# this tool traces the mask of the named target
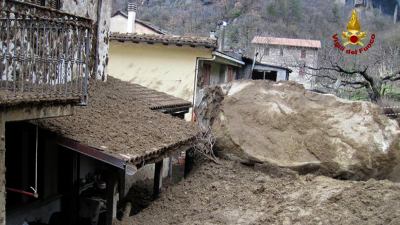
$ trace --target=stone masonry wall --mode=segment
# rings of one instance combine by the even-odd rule
[[[280,66],[287,67],[293,70],[289,77],[289,80],[292,80],[302,84],[308,89],[312,89],[314,84],[315,80],[311,75],[314,74],[314,71],[307,69],[304,70],[304,75],[301,75],[299,65],[304,64],[310,67],[314,67],[314,68],[318,66],[318,50],[311,48],[300,48],[285,46],[277,46],[259,45],[256,49],[259,53],[257,61],[258,60],[263,63]],[[306,57],[301,59],[301,53],[302,49],[306,51]],[[283,55],[281,55],[281,48],[283,51]],[[269,49],[269,54],[267,54],[267,49]]]
[[[67,12],[75,15],[89,18],[94,21],[94,30],[97,31],[93,44],[97,44],[97,56],[94,60],[95,64],[94,68],[95,74],[96,79],[107,80],[107,72],[106,67],[108,63],[109,36],[110,23],[112,4],[112,0],[73,0],[75,1],[67,0],[62,0],[61,5],[61,11]],[[100,18],[98,21],[98,17],[99,5],[100,4]]]

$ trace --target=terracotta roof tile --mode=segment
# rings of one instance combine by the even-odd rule
[[[140,87],[140,94],[137,94],[138,86],[133,84],[116,79],[109,76],[107,82],[91,80],[89,91],[89,101],[88,106],[76,107],[74,115],[70,116],[40,120],[39,125],[43,128],[54,132],[62,137],[77,141],[79,143],[96,149],[110,155],[130,162],[136,164],[143,162],[143,160],[150,160],[167,153],[188,145],[194,140],[198,130],[190,123],[185,121],[157,111],[151,110],[150,106],[154,105],[163,105],[163,101],[159,104],[153,99],[145,98],[144,88]],[[148,93],[157,93],[158,97],[162,95],[147,88]],[[165,96],[160,99],[170,99]]]
[[[148,43],[152,44],[157,43],[165,44],[184,45],[195,47],[198,46],[209,48],[217,48],[217,40],[210,38],[206,37],[188,36],[162,35],[148,34],[144,34],[112,33],[109,40],[123,41],[122,42],[126,41],[130,41],[139,43],[143,42],[144,43]]]
[[[317,48],[321,48],[321,41],[317,40],[297,39],[284,38],[270,37],[255,36],[252,41],[253,44],[266,44],[270,45],[289,46],[300,47]]]
[[[151,89],[145,87],[137,84],[132,83],[131,86],[131,91],[130,93],[136,97],[138,101],[143,102],[143,104],[145,104],[149,106],[149,108],[155,110],[176,107],[186,107],[190,108],[192,106],[191,102],[178,98],[168,94]]]

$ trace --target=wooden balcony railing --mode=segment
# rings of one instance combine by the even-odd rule
[[[53,9],[39,6],[32,4],[8,0],[0,0],[0,90],[16,95],[26,92],[38,93],[42,95],[56,96],[60,98],[69,97],[79,97],[81,100],[81,104],[86,104],[88,91],[88,80],[90,68],[90,49],[92,34],[92,21],[88,19],[61,12]]]

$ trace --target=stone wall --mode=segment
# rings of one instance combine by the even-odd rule
[[[94,68],[95,74],[91,76],[98,79],[107,80],[107,72],[106,68],[108,63],[109,35],[110,23],[112,4],[112,0],[77,0],[73,1],[69,0],[61,0],[61,9],[59,10],[75,15],[92,19],[94,22],[94,29],[96,32],[96,36],[93,45],[96,45],[95,50],[94,63],[95,61]],[[101,18],[98,20],[98,16]]]
[[[304,76],[301,72],[299,66],[304,63],[308,66],[314,68],[318,66],[318,50],[313,48],[301,48],[285,46],[278,46],[258,45],[256,49],[259,54],[257,60],[263,63],[268,64],[280,66],[287,67],[293,70],[289,77],[289,80],[292,80],[302,84],[308,89],[312,89],[314,84],[315,80],[311,75],[315,73],[315,72],[309,69],[304,69]],[[305,58],[302,58],[301,55],[302,50],[306,51]]]

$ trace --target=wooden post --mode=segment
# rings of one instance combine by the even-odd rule
[[[107,206],[106,221],[106,225],[112,225],[113,223],[113,221],[116,215],[116,206],[117,200],[115,197],[118,192],[118,186],[117,179],[115,179],[117,174],[115,174],[111,172],[110,174],[106,174],[108,175],[106,179],[107,179],[107,185],[106,194]]]
[[[155,164],[154,182],[153,191],[153,197],[155,200],[159,196],[162,185],[162,176],[163,164],[163,160],[160,161],[156,163]]]

